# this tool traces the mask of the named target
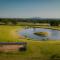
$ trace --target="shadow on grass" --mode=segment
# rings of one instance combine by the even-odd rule
[[[50,58],[50,60],[60,60],[60,55],[58,54],[53,54]]]

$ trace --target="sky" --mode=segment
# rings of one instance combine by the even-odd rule
[[[60,18],[60,0],[0,0],[0,18],[28,18],[35,17],[48,18]]]

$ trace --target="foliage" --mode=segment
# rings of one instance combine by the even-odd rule
[[[10,21],[11,25],[15,25],[19,23],[17,22],[22,22],[25,23],[23,22],[31,23],[35,23],[33,24],[40,23],[47,23],[51,25],[52,26],[58,26],[60,23],[60,19],[38,19],[26,18],[0,18],[0,26],[3,22],[5,24],[9,24]]]

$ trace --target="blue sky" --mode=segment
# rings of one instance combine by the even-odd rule
[[[0,0],[0,17],[3,18],[7,18],[5,17],[12,18],[26,18],[35,17],[48,18],[60,18],[60,0]]]

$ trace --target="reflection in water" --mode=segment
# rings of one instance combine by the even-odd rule
[[[36,32],[36,28],[33,28],[33,32]]]
[[[36,39],[39,40],[49,40],[47,39],[59,40],[60,38],[60,31],[56,30],[47,29],[39,28],[28,28],[30,29],[26,29],[20,32],[19,34],[20,34],[29,38],[35,39],[36,41]],[[48,32],[48,36],[46,37],[42,36],[38,36],[33,33],[36,32]]]
[[[51,30],[50,34],[51,32],[50,38],[53,39],[60,39],[60,31],[54,30],[55,31]]]

